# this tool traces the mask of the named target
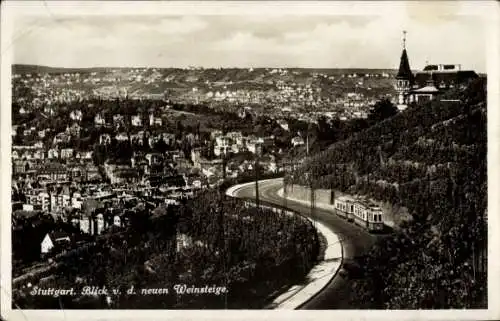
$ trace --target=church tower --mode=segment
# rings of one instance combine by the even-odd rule
[[[398,102],[397,106],[399,110],[405,110],[409,101],[409,93],[413,85],[414,80],[413,75],[410,68],[409,61],[406,49],[406,31],[403,31],[403,48],[400,61],[399,69],[396,78],[396,83],[395,88],[398,94]]]

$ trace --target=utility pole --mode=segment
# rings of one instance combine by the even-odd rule
[[[306,141],[306,157],[310,156],[309,155],[309,129],[307,130]]]
[[[226,285],[227,288],[228,281],[227,260],[226,237],[225,221],[224,214],[224,197],[220,195],[220,189],[219,191],[220,209],[218,214],[219,224],[219,240],[221,248],[221,256],[225,279]],[[227,308],[227,293],[224,298],[224,304],[226,310]]]
[[[282,171],[284,175],[283,180],[283,207],[286,208],[287,204],[287,199],[286,201],[287,195],[287,178],[286,180],[287,172],[287,163],[286,161],[282,161],[281,165],[283,169]]]
[[[335,201],[335,192],[334,187],[332,181],[330,184],[330,204],[333,205]],[[334,176],[337,180],[337,164],[335,161],[334,166]]]
[[[284,208],[288,208],[287,207],[288,190],[289,184],[285,178],[283,180],[283,204]],[[287,173],[293,175],[293,168],[290,170],[288,170],[292,163],[292,161],[287,161],[283,163],[284,167],[284,171],[285,175],[285,177]],[[293,179],[291,176],[292,182],[293,185]]]
[[[259,173],[258,164],[259,164],[257,151],[256,149],[255,161],[254,165],[255,179],[255,193],[256,205],[258,209],[260,204],[259,201]]]
[[[315,229],[316,227],[316,213],[315,206],[316,208],[315,201],[315,191],[313,181],[312,168],[308,174],[308,183],[310,190],[310,215],[313,221],[313,225]],[[309,124],[307,129],[306,142],[306,158],[310,157],[309,156],[309,140],[310,124]]]
[[[228,158],[228,156],[226,151],[224,148],[223,159],[222,157],[223,175],[223,179],[225,180],[227,176],[226,169]]]
[[[313,182],[313,178],[311,174],[311,173],[309,173],[309,177],[310,197],[310,213],[311,217],[313,220],[313,224],[316,229],[316,213],[315,206],[316,208],[315,201],[315,191]]]

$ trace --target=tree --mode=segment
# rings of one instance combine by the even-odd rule
[[[98,166],[104,164],[104,163],[106,160],[107,156],[106,147],[102,145],[95,144],[92,157],[93,157],[94,164]]]
[[[184,127],[182,121],[179,119],[176,124],[176,137],[178,138],[182,137],[184,131]]]
[[[391,117],[397,113],[398,111],[397,107],[393,104],[387,99],[383,99],[385,100],[378,101],[374,106],[369,116],[369,120],[375,123],[383,120],[387,118]]]

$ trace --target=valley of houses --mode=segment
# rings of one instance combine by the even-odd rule
[[[22,134],[37,138],[28,141],[30,145],[14,145],[11,152],[12,164],[12,174],[13,228],[20,228],[26,219],[46,215],[52,216],[56,220],[73,223],[85,235],[98,235],[110,228],[119,228],[127,224],[138,208],[146,208],[151,211],[160,206],[178,203],[180,199],[192,196],[196,190],[216,186],[222,182],[224,177],[237,177],[243,173],[253,171],[255,164],[249,153],[259,155],[259,163],[265,172],[276,172],[280,170],[274,157],[262,151],[274,148],[274,137],[245,136],[240,132],[212,131],[209,141],[199,142],[200,138],[192,133],[185,134],[183,139],[197,141],[199,147],[193,147],[188,156],[180,147],[162,152],[133,150],[133,154],[127,162],[112,161],[108,158],[102,166],[97,166],[94,159],[95,150],[83,150],[67,147],[72,138],[80,137],[82,112],[74,109],[69,116],[73,122],[65,131],[55,135],[52,141],[43,140],[49,129],[26,128]],[[100,134],[96,144],[102,146],[110,145],[113,137],[117,142],[128,141],[141,145],[147,144],[152,148],[160,139],[167,145],[172,145],[177,140],[174,134],[160,131],[153,134],[142,125],[149,120],[150,125],[161,126],[163,120],[152,113],[146,118],[139,115],[129,118],[136,131],[126,133],[119,130],[125,118],[121,115],[113,115],[111,125],[104,116],[98,113],[94,120],[94,126],[109,126],[115,130],[110,133]],[[41,246],[41,254],[47,253],[59,242],[67,242],[71,236],[55,230],[46,235]],[[304,145],[304,140],[298,136],[291,139],[291,146]],[[204,156],[210,145],[215,158],[209,159]],[[223,157],[247,153],[242,157],[229,158],[224,162]],[[286,121],[279,124],[287,130]],[[17,135],[15,126],[12,135]]]

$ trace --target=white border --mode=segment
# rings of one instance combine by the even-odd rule
[[[500,301],[498,248],[499,242],[499,201],[497,187],[500,177],[500,172],[495,165],[500,164],[498,142],[500,138],[498,103],[500,92],[498,56],[500,56],[499,9],[498,3],[491,1],[447,2],[453,14],[482,16],[488,29],[487,54],[488,94],[488,173],[489,199],[488,216],[489,222],[488,263],[489,279],[488,290],[489,310],[379,311],[354,310],[314,311],[228,311],[206,310],[201,311],[149,310],[99,310],[37,311],[33,310],[11,311],[10,307],[11,259],[10,253],[11,219],[10,179],[11,175],[10,152],[11,140],[10,130],[11,108],[11,82],[10,75],[12,56],[12,22],[18,14],[29,15],[49,14],[60,15],[156,15],[160,14],[239,15],[281,15],[285,14],[306,15],[386,15],[389,20],[415,2],[308,2],[186,2],[123,2],[113,1],[103,2],[63,1],[58,2],[12,1],[3,1],[1,13],[1,107],[0,111],[2,160],[0,167],[1,201],[3,211],[0,219],[1,232],[1,296],[2,317],[8,320],[86,320],[95,319],[104,320],[169,319],[190,320],[199,318],[205,320],[252,319],[315,320],[324,318],[385,320],[391,318],[399,320],[432,320],[455,319],[471,320],[482,319],[500,319],[499,306]],[[457,4],[461,5],[458,11],[454,9]],[[449,10],[440,6],[440,10]]]

